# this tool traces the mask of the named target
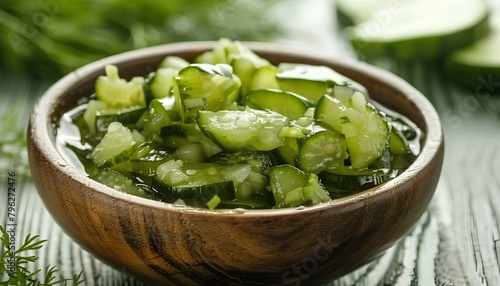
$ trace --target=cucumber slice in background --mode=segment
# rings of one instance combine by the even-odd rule
[[[444,69],[448,76],[462,84],[473,87],[477,86],[484,83],[483,81],[490,82],[500,82],[500,58],[499,54],[500,48],[500,10],[492,14],[489,19],[490,29],[489,33],[474,43],[466,47],[457,50],[451,53],[445,60]],[[490,89],[487,91],[500,93],[500,89],[495,91]]]
[[[486,33],[488,29],[488,8],[484,1],[478,0],[411,0],[400,4],[398,8],[391,10],[383,5],[377,10],[371,12],[371,17],[345,30],[355,49],[361,54],[368,58],[372,58],[385,55],[400,59],[428,59],[435,58],[456,49],[470,44]],[[362,16],[355,19],[362,19],[366,16]],[[386,5],[390,4],[388,0]]]
[[[387,13],[394,13],[401,8],[401,1],[385,0],[336,0],[337,16],[341,22],[345,25],[355,25],[363,22],[368,20],[376,15],[378,17],[387,17]],[[378,12],[383,11],[385,12]]]

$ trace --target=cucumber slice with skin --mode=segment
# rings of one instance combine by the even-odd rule
[[[137,148],[137,157],[133,156],[130,160],[131,167],[134,172],[142,176],[150,177],[156,175],[156,170],[158,166],[174,158],[174,154],[172,150],[168,149],[155,147],[148,143],[142,144]]]
[[[349,191],[353,193],[369,189],[385,182],[393,178],[398,174],[398,170],[384,169],[379,169],[375,170],[371,169],[358,170],[346,167],[332,170],[326,170],[319,173],[318,176],[323,184],[329,191],[334,192],[338,190]]]
[[[265,66],[258,68],[253,72],[249,88],[250,90],[265,89],[278,89],[279,87],[278,81],[276,80],[276,76],[280,71],[276,67],[272,66]]]
[[[263,151],[245,150],[231,153],[223,152],[216,155],[210,158],[210,162],[221,164],[247,164],[251,166],[253,171],[257,172],[261,174],[265,174],[274,166],[279,164],[278,160],[273,153],[273,151]]]
[[[91,177],[92,179],[118,191],[138,196],[148,198],[149,196],[145,191],[139,188],[134,184],[133,180],[129,178],[123,174],[115,170],[109,169],[102,169],[98,173]]]
[[[345,137],[347,146],[350,155],[350,162],[353,168],[359,169],[367,167],[373,162],[382,156],[388,147],[390,139],[390,128],[385,118],[385,115],[381,113],[372,106],[366,102],[362,94],[358,93],[354,93],[351,99],[353,107],[341,112],[341,123],[342,133]]]
[[[269,172],[270,184],[276,203],[276,208],[287,207],[294,207],[310,203],[316,204],[320,202],[325,202],[331,199],[328,194],[324,189],[323,186],[319,183],[318,178],[315,174],[309,174],[291,165],[280,165],[272,168]]]
[[[146,109],[141,107],[133,107],[131,108],[126,108],[121,110],[115,111],[111,111],[107,110],[102,112],[97,112],[95,119],[95,128],[96,132],[107,132],[109,125],[113,122],[119,122],[123,124],[128,126],[133,125],[138,121]]]
[[[389,144],[389,148],[392,154],[397,155],[402,155],[409,154],[411,153],[411,149],[406,139],[402,133],[397,130],[397,129],[393,128],[391,131],[391,136]]]
[[[180,57],[176,56],[166,56],[162,61],[159,66],[159,69],[166,68],[171,68],[176,70],[180,70],[187,67],[190,63],[184,59]]]
[[[161,68],[156,71],[150,74],[146,80],[144,86],[144,91],[146,99],[148,102],[156,98],[163,98],[171,95],[174,81],[174,77],[178,75],[179,70],[174,68]]]
[[[260,194],[265,186],[265,180],[260,182],[256,178],[252,173],[252,167],[247,164],[221,164],[211,163],[185,164],[180,161],[171,160],[157,167],[155,179],[166,187],[174,187],[187,190],[190,188],[198,188],[203,191],[204,186],[217,183],[232,182],[232,197],[228,198],[216,193],[210,195],[220,195],[222,200],[229,200],[242,198],[245,199],[249,198],[254,192]],[[258,176],[262,177],[264,176],[254,173]],[[182,196],[177,198],[185,199]]]
[[[385,55],[400,59],[431,59],[472,43],[487,32],[488,7],[483,1],[473,0],[415,0],[404,2],[392,12],[383,7],[379,10],[372,13],[372,17],[347,30],[348,35],[355,49],[366,57],[371,58]]]
[[[106,103],[102,101],[98,100],[90,100],[86,109],[83,115],[83,117],[91,134],[95,134],[96,132],[96,113],[101,112],[109,109]]]
[[[283,115],[270,111],[257,110],[248,108],[243,111],[231,111],[223,110],[216,112],[198,110],[197,123],[204,134],[218,144],[223,149],[227,151],[252,150],[268,151],[276,148],[282,145],[284,138],[279,138],[278,135],[282,129],[290,124],[289,119]]]
[[[384,115],[367,102],[364,96],[360,92],[355,92],[348,96],[350,89],[345,87],[334,87],[335,98],[326,95],[319,101],[314,115],[317,120],[328,125],[333,129],[338,131],[345,136],[350,162],[354,168],[359,169],[367,167],[373,162],[382,156],[389,145],[390,135],[390,128]]]
[[[489,17],[490,30],[486,35],[470,45],[452,52],[445,60],[444,68],[449,77],[464,85],[476,88],[476,93],[480,92],[484,93],[488,92],[498,94],[500,93],[499,85],[500,79],[500,59],[498,52],[500,45],[500,11],[496,11]]]
[[[272,89],[251,90],[246,96],[244,102],[250,107],[258,109],[268,109],[279,113],[287,117],[292,120],[300,119],[308,109],[315,104],[310,100],[297,94],[280,90]]]
[[[114,122],[109,125],[108,130],[101,141],[91,153],[91,158],[96,165],[101,168],[116,165],[122,162],[129,160],[130,156],[135,153],[136,148],[134,139],[131,131],[118,122]]]
[[[282,72],[275,75],[280,89],[296,93],[305,97],[311,100],[315,103],[320,99],[322,95],[329,92],[329,90],[336,86],[348,86],[368,96],[368,92],[365,87],[358,83],[326,66],[317,66],[302,64],[282,63],[278,67]]]
[[[314,173],[318,173],[323,170],[329,168],[344,167],[344,160],[348,158],[345,138],[340,133],[328,130],[324,130],[312,134],[304,138],[299,140],[299,147],[296,161],[299,168],[305,172]]]
[[[206,207],[209,202],[216,196],[220,199],[229,201],[234,200],[234,186],[232,181],[219,182],[211,183],[199,186],[180,186],[174,187],[166,185],[156,178],[153,178],[152,184],[154,189],[157,191],[157,196],[162,200],[169,203],[173,203],[180,199],[189,203],[190,206]],[[215,208],[218,204],[212,207]]]
[[[240,79],[233,74],[231,66],[224,64],[211,65],[209,64],[193,64],[179,72],[179,75],[175,77],[175,83],[177,86],[174,90],[175,98],[179,103],[183,112],[183,121],[188,122],[194,121],[198,110],[204,110],[215,111],[223,109],[237,101],[239,97],[239,89],[241,85]]]
[[[96,98],[106,103],[109,108],[118,109],[136,106],[146,107],[145,96],[143,90],[144,77],[135,77],[128,81],[119,77],[118,68],[113,65],[107,65],[105,68],[106,76],[99,76],[95,83],[95,88]]]

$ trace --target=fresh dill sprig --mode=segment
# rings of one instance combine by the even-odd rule
[[[35,263],[39,258],[35,255],[30,255],[26,253],[29,251],[35,251],[41,248],[46,241],[40,239],[39,235],[34,235],[28,234],[21,245],[16,249],[14,244],[16,239],[11,239],[13,233],[9,233],[6,226],[0,226],[0,239],[2,246],[1,253],[3,253],[0,259],[0,283],[4,283],[8,285],[16,285],[20,286],[28,285],[39,286],[44,285],[48,286],[55,285],[71,285],[75,286],[84,283],[83,272],[66,279],[57,279],[58,268],[55,266],[47,266],[44,271],[43,279],[39,277],[42,272],[42,268],[31,272],[28,268],[28,263]]]

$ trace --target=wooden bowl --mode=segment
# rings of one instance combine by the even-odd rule
[[[435,109],[423,95],[403,80],[388,72],[360,62],[342,62],[334,59],[317,57],[274,44],[248,43],[249,47],[275,64],[282,62],[296,62],[329,66],[366,86],[374,99],[406,116],[417,124],[423,132],[421,153],[411,167],[396,178],[384,184],[357,194],[312,207],[293,209],[233,211],[229,210],[211,210],[189,207],[179,207],[118,192],[90,179],[66,161],[56,148],[55,132],[58,120],[62,114],[76,105],[79,100],[92,94],[95,79],[104,72],[105,64],[116,64],[122,77],[144,76],[155,69],[166,55],[175,55],[191,60],[197,55],[213,47],[214,42],[192,42],[171,44],[138,50],[110,57],[87,65],[64,77],[47,90],[34,107],[28,127],[29,160],[34,181],[46,207],[63,230],[85,249],[103,261],[130,275],[162,285],[286,284],[309,283],[315,284],[342,276],[371,261],[411,230],[426,209],[434,193],[440,174],[443,158],[443,137],[441,125]]]

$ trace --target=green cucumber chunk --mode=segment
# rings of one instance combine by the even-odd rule
[[[166,56],[161,62],[159,66],[159,69],[166,68],[171,68],[176,70],[180,70],[188,66],[189,66],[190,63],[184,59],[180,57],[176,56]]]
[[[135,154],[130,158],[130,162],[131,168],[133,172],[141,176],[148,177],[154,176],[159,165],[160,165],[174,159],[174,151],[171,149],[155,146],[148,142],[146,142],[138,146]]]
[[[96,174],[91,177],[94,180],[118,191],[138,196],[146,198],[149,198],[149,195],[143,190],[135,185],[132,179],[129,178],[123,174],[115,170],[106,168],[101,170]]]
[[[193,121],[197,114],[197,110],[203,110],[216,111],[222,109],[232,109],[231,106],[235,106],[236,102],[239,98],[239,90],[241,85],[241,81],[237,76],[233,74],[231,66],[224,64],[218,64],[214,65],[206,64],[192,64],[179,72],[179,75],[175,77],[176,88],[174,88],[174,92],[176,100],[180,104],[183,115],[183,121],[188,122]]]
[[[90,155],[94,163],[99,167],[108,167],[113,166],[125,161],[129,160],[130,156],[135,153],[136,147],[132,132],[127,128],[118,122],[114,122],[109,125],[108,130],[100,142],[95,148]]]
[[[253,90],[246,94],[244,102],[250,107],[258,109],[269,109],[285,116],[292,120],[295,120],[303,117],[305,112],[314,105],[314,102],[300,95],[290,92],[273,89],[260,89],[258,90]]]
[[[341,112],[341,123],[342,133],[345,137],[347,146],[349,153],[350,162],[353,168],[361,169],[367,167],[383,155],[388,147],[390,139],[390,129],[384,114],[381,113],[371,105],[366,102],[364,96],[360,93],[355,92],[351,98],[352,107]]]
[[[389,148],[392,154],[397,155],[403,155],[412,153],[410,146],[403,134],[398,130],[394,128],[391,131],[391,136],[389,144]]]
[[[227,151],[235,151],[248,149],[253,150],[268,151],[276,148],[282,145],[284,138],[280,138],[278,135],[282,129],[290,124],[289,119],[282,115],[271,111],[257,110],[248,108],[243,111],[234,111],[222,110],[215,112],[199,110],[197,118],[197,123],[204,134],[215,142],[223,149]]]
[[[276,67],[272,66],[263,66],[255,69],[252,75],[249,87],[250,90],[267,89],[278,89],[279,85],[277,81],[276,76],[280,71]]]
[[[269,171],[270,185],[276,204],[276,208],[287,207],[294,207],[309,204],[316,204],[322,202],[326,202],[330,200],[330,198],[327,192],[319,182],[317,175],[313,174],[309,174],[291,165],[280,165],[274,167]]]
[[[119,77],[118,68],[113,65],[107,65],[105,68],[106,75],[98,77],[95,83],[95,88],[96,98],[106,103],[109,108],[119,109],[128,107],[137,106],[145,107],[146,105],[145,96],[143,90],[144,77],[135,77],[128,81]]]
[[[379,111],[366,101],[364,95],[347,87],[342,87],[338,86],[333,89],[334,98],[328,95],[324,95],[319,101],[314,116],[319,121],[324,123],[345,136],[347,147],[349,154],[350,163],[354,168],[359,169],[367,167],[384,154],[389,144],[390,136],[390,128],[385,115]]]
[[[210,162],[221,164],[247,164],[251,166],[252,170],[261,174],[266,174],[272,167],[281,163],[280,159],[276,157],[275,152],[271,151],[241,150],[243,151],[232,152],[230,153],[226,152],[222,152],[217,154],[209,159]]]
[[[173,89],[174,77],[178,75],[180,69],[172,68],[159,68],[158,70],[150,74],[146,80],[144,86],[144,91],[146,99],[148,102],[156,98],[162,98],[166,97],[171,96]]]
[[[95,121],[95,128],[96,132],[107,132],[109,125],[113,122],[119,122],[126,126],[130,126],[135,125],[140,118],[143,114],[146,109],[141,107],[126,108],[116,111],[112,110],[107,110],[101,111],[96,112]]]

